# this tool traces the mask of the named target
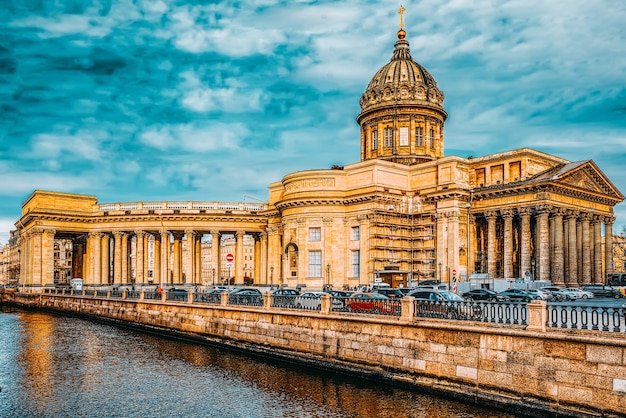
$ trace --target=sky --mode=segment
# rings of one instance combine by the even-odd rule
[[[373,75],[391,59],[399,23],[398,8],[405,6],[404,23],[413,58],[433,75],[446,98],[445,155],[477,156],[528,147],[573,161],[592,159],[623,194],[626,189],[626,2],[610,0],[414,0],[395,3],[384,0],[251,0],[227,1],[103,0],[0,0],[0,244],[5,244],[21,213],[21,206],[35,189],[97,196],[99,203],[154,201],[267,201],[269,184],[292,172],[356,163],[360,160],[359,100]],[[615,232],[626,230],[626,203],[616,206]]]

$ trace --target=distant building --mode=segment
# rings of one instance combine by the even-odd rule
[[[399,30],[391,60],[375,73],[360,99],[360,162],[341,167],[295,172],[269,185],[269,200],[265,205],[242,202],[142,202],[99,204],[94,196],[37,191],[24,203],[18,223],[21,283],[35,288],[55,284],[54,248],[59,239],[71,241],[71,277],[84,277],[86,284],[163,283],[215,283],[231,276],[234,283],[251,282],[261,284],[349,287],[383,281],[393,286],[410,286],[421,280],[463,281],[473,272],[509,279],[522,277],[572,286],[601,281],[613,270],[613,209],[624,197],[591,159],[574,162],[527,148],[474,157],[444,156],[444,96],[432,75],[412,58],[404,29]]]

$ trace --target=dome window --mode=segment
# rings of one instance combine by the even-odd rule
[[[416,147],[423,147],[424,145],[423,137],[424,135],[424,131],[423,127],[416,127],[416,134],[415,139],[416,143]]]
[[[384,147],[392,147],[393,143],[393,128],[389,127],[386,127],[384,131]]]

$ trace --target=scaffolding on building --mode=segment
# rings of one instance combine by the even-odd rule
[[[372,282],[384,282],[394,287],[409,287],[422,280],[435,278],[436,270],[436,247],[435,220],[432,212],[424,212],[422,204],[418,198],[388,194],[378,196],[375,200],[371,213],[370,256],[370,270],[374,275]]]

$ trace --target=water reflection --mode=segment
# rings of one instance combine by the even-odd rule
[[[153,417],[170,416],[229,417],[506,417],[503,413],[480,409],[414,392],[355,379],[249,357],[215,348],[117,328],[76,318],[29,312],[0,312],[0,334],[4,340],[0,347],[0,364],[7,365],[0,373],[0,417],[92,417],[96,416]]]

